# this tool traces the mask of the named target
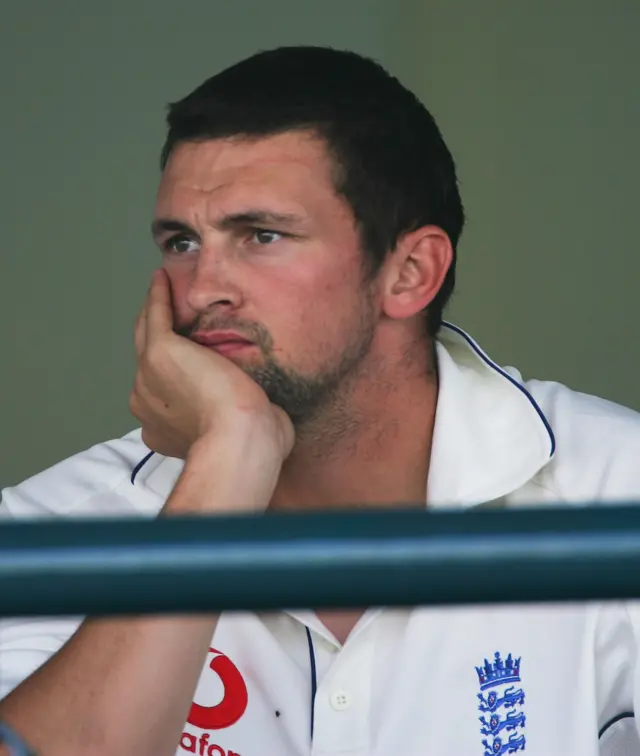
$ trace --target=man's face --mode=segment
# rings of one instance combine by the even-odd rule
[[[348,378],[356,375],[371,347],[378,315],[374,284],[365,282],[366,266],[350,207],[335,193],[331,174],[332,166],[322,142],[304,133],[290,132],[257,140],[216,140],[178,145],[172,153],[160,183],[153,232],[163,254],[163,266],[171,280],[176,331],[219,351],[251,375],[274,403],[282,407],[298,425],[319,415],[326,404],[336,398]],[[251,343],[233,342],[234,332]],[[231,341],[211,346],[222,338]]]

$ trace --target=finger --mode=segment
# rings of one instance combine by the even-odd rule
[[[136,354],[139,360],[143,353],[146,345],[146,317],[148,296],[147,297],[136,319],[134,329],[134,341]]]
[[[153,280],[153,275],[141,309],[136,319],[134,329],[134,339],[135,349],[138,359],[141,357],[146,346],[146,330],[147,312],[151,288]]]
[[[147,344],[155,337],[173,331],[173,318],[171,294],[168,277],[163,269],[154,270],[146,308],[145,323],[145,335]]]

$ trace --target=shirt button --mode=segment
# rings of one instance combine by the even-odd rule
[[[336,690],[331,694],[330,698],[330,702],[333,709],[337,711],[341,711],[345,710],[349,708],[352,702],[350,695],[343,690]]]

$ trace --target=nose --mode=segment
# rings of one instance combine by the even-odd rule
[[[229,261],[225,260],[221,252],[210,248],[202,248],[191,274],[186,297],[188,306],[196,312],[202,312],[213,309],[220,308],[234,310],[242,304],[242,295],[240,289],[233,279]]]

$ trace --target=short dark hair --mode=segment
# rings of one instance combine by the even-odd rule
[[[454,161],[431,114],[413,94],[376,62],[355,53],[327,48],[301,46],[279,48],[258,53],[212,76],[183,99],[170,105],[167,120],[169,130],[161,155],[161,168],[165,167],[172,149],[179,143],[236,136],[254,138],[295,130],[310,130],[323,139],[335,163],[335,190],[350,204],[372,274],[379,269],[386,256],[404,234],[425,225],[436,225],[449,234],[455,257],[439,292],[427,309],[427,328],[434,337],[441,326],[443,310],[453,291],[455,282],[456,249],[464,224],[464,211],[459,193]]]

